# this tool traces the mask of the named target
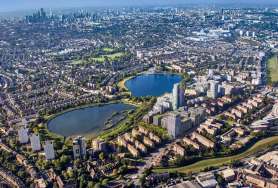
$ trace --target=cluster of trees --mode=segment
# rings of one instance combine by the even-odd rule
[[[141,126],[145,128],[151,132],[153,132],[153,133],[161,138],[163,139],[161,140],[166,140],[166,141],[170,139],[169,135],[166,129],[161,127],[162,126],[157,126],[149,124],[146,123],[141,121],[141,122],[138,123],[139,126]]]
[[[10,153],[7,152],[3,150],[0,150],[0,160],[1,166],[2,166],[10,171],[17,176],[22,180],[28,184],[32,183],[29,175],[25,170],[25,168],[16,162],[16,160],[15,156]]]

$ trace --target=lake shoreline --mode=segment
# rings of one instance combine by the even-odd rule
[[[170,72],[166,71],[153,72],[147,71],[143,71],[145,72],[138,73],[132,76],[129,76],[119,81],[117,85],[120,89],[124,89],[129,91],[130,92],[126,85],[126,82],[135,78],[142,75],[150,75],[154,74],[158,75],[163,74],[172,75],[176,75],[181,76],[181,74],[177,73]]]
[[[121,85],[124,85],[124,88],[128,90],[128,92],[130,92],[132,96],[137,97],[142,97],[151,96],[158,97],[164,94],[165,93],[170,93],[172,89],[174,84],[179,83],[181,82],[183,78],[180,74],[169,72],[142,72],[142,73],[135,75],[137,76],[128,77],[125,79],[121,81]],[[164,87],[159,87],[162,86]]]
[[[123,105],[123,110],[116,111],[118,110],[116,109],[115,110],[115,112],[127,111],[131,110],[137,107],[136,105],[126,103],[120,100],[118,101],[113,101],[106,103],[98,103],[81,106],[65,110],[65,111],[55,114],[48,118],[46,125],[47,129],[52,133],[56,134],[63,137],[72,137],[78,135],[82,135],[86,136],[88,135],[92,136],[96,136],[103,131],[103,128],[105,128],[105,124],[101,125],[92,126],[90,130],[89,130],[87,134],[85,129],[84,133],[79,133],[67,135],[66,133],[62,134],[58,132],[57,133],[57,128],[55,128],[55,126],[59,126],[59,123],[55,122],[58,124],[54,125],[51,125],[55,119],[56,118],[62,118],[62,116],[66,116],[70,113],[74,113],[74,111],[78,111],[75,113],[82,113],[79,111],[83,110],[87,110],[87,112],[83,112],[87,114],[89,110],[96,110],[93,113],[88,115],[92,115],[91,116],[86,118],[89,119],[95,115],[95,112],[98,113],[104,113],[103,115],[99,115],[99,117],[95,117],[96,118],[104,118],[103,120],[104,122],[111,117],[111,113],[108,118],[104,116],[107,115],[105,111],[101,112],[98,110],[93,108],[103,107],[104,108],[107,106],[111,105],[115,105],[115,107],[113,108],[118,108],[117,107],[116,105]],[[85,122],[85,128],[92,125],[92,124],[87,121],[83,121],[84,119],[79,123],[81,124]],[[61,128],[66,128],[64,124],[61,123],[63,127]],[[99,130],[97,131],[90,131],[93,129]],[[70,124],[73,122],[69,122],[70,126],[74,126]],[[80,116],[76,116],[77,120]],[[85,116],[87,115],[86,114],[83,115]],[[80,125],[76,125],[77,127]]]

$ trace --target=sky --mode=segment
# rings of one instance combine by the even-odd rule
[[[5,12],[23,10],[34,9],[43,7],[46,8],[61,8],[84,7],[101,7],[110,6],[108,7],[115,6],[131,6],[154,5],[169,5],[194,3],[195,4],[204,4],[204,3],[208,4],[219,3],[223,4],[228,3],[235,3],[239,4],[244,2],[245,4],[247,3],[251,5],[254,4],[271,4],[276,3],[278,6],[278,0],[0,0],[0,12]]]

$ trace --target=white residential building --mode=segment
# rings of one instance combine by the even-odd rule
[[[38,151],[42,150],[41,149],[41,147],[40,138],[38,134],[33,133],[30,138],[31,146],[33,152]]]
[[[28,137],[28,129],[25,127],[21,127],[18,131],[18,135],[19,141],[21,144],[25,144],[28,143],[29,138]]]
[[[53,143],[53,141],[49,141],[49,140],[45,142],[44,149],[46,160],[50,160],[55,159],[55,153]]]

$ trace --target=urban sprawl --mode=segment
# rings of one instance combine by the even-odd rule
[[[180,8],[133,8],[78,10],[61,12],[42,9],[24,17],[0,18],[0,135],[0,171],[1,187],[60,187],[174,187],[197,188],[230,187],[259,187],[278,188],[278,16],[278,9],[272,8]],[[96,135],[79,135],[64,137],[48,130],[48,121],[63,113],[80,108],[118,102],[130,104],[136,108],[119,114],[121,119]],[[134,97],[125,84],[130,79],[143,74],[175,74],[181,76],[182,81],[174,85],[172,91],[159,96]]]

